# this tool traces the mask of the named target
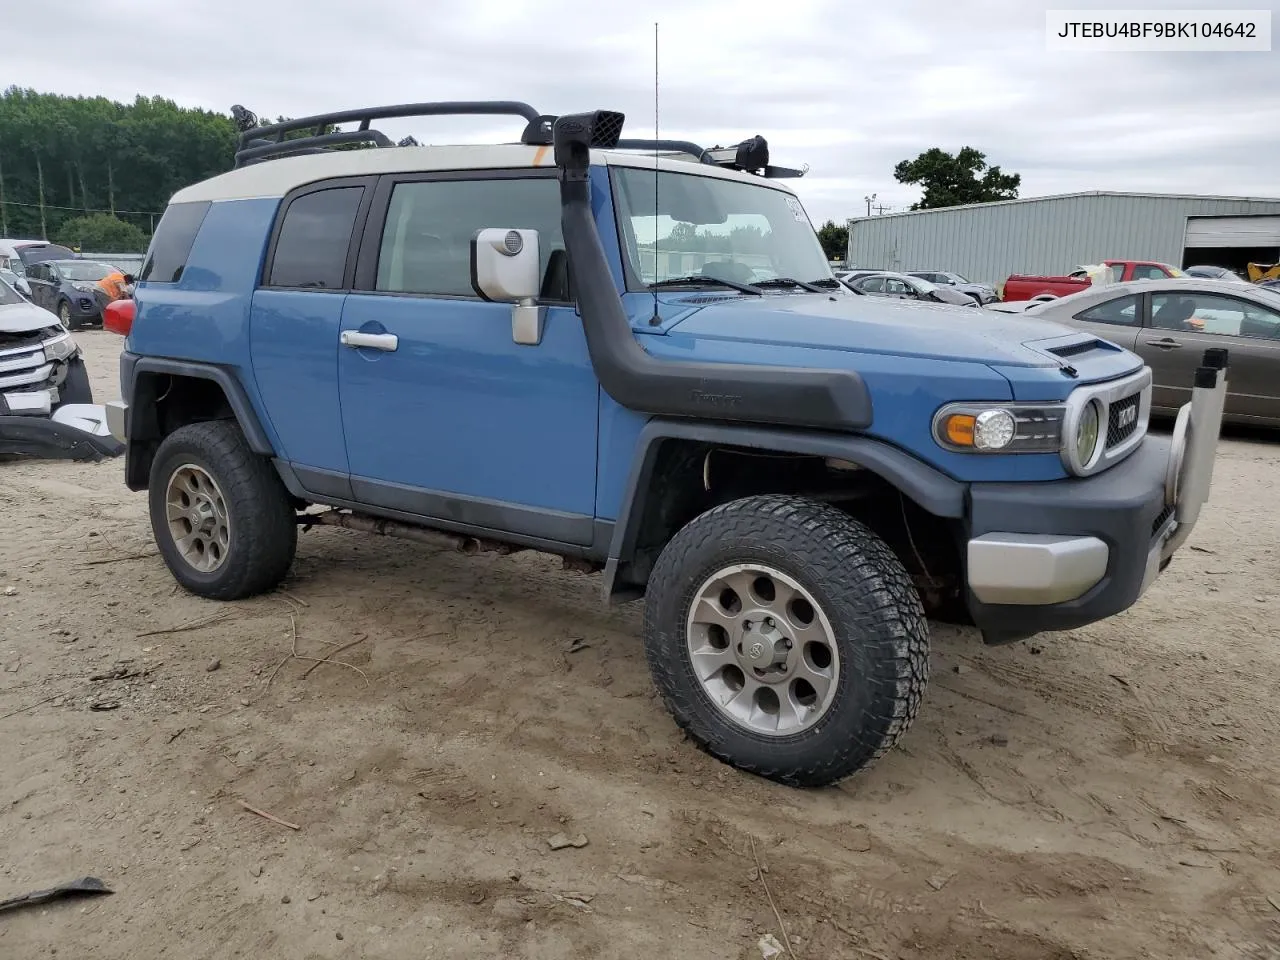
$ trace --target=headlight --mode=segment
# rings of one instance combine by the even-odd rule
[[[1079,418],[1074,439],[1076,456],[1080,464],[1086,466],[1091,463],[1097,450],[1099,435],[1100,416],[1099,405],[1096,400],[1091,400],[1084,408]]]
[[[76,354],[78,346],[69,333],[65,333],[50,340],[44,342],[43,347],[45,355],[47,361],[56,361],[68,359]]]
[[[988,453],[1052,453],[1060,451],[1065,406],[1060,404],[971,404],[947,404],[934,417],[933,431],[935,439],[944,448],[961,452]]]
[[[74,282],[70,285],[76,290],[81,292],[93,294],[97,289],[96,285],[85,282]]]

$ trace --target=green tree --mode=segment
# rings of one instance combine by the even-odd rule
[[[1006,174],[997,166],[988,166],[985,154],[967,145],[954,155],[936,147],[923,152],[914,159],[901,161],[894,167],[894,177],[899,183],[923,186],[923,198],[911,206],[911,210],[936,208],[1017,198],[1021,180],[1020,174]]]
[[[100,213],[66,220],[60,225],[56,237],[58,243],[83,251],[90,251],[120,253],[137,253],[146,251],[148,235],[138,227],[108,213]]]
[[[828,260],[843,260],[848,253],[848,226],[840,226],[831,220],[827,220],[816,233]]]

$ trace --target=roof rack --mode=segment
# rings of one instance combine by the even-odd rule
[[[396,146],[386,135],[371,127],[372,120],[432,116],[519,116],[527,122],[520,142],[528,144],[550,145],[552,117],[542,116],[529,104],[517,101],[445,101],[384,106],[327,113],[244,129],[239,135],[234,166],[239,167],[262,160],[282,156],[321,153],[335,146],[360,143],[381,147]],[[328,132],[335,124],[359,122],[358,129],[342,132]],[[233,116],[255,118],[242,108],[233,108]],[[286,139],[287,134],[310,130],[310,135]]]
[[[764,138],[758,135],[750,139],[728,147],[716,146],[705,148],[689,141],[667,140],[624,139],[619,141],[617,149],[627,150],[660,151],[688,154],[699,162],[756,174],[769,178],[800,178],[807,172],[808,167],[797,169],[770,165],[768,144]]]
[[[382,147],[419,145],[413,137],[407,137],[398,144],[371,126],[373,120],[433,116],[520,116],[526,123],[519,142],[526,145],[551,146],[555,116],[541,114],[529,104],[519,101],[445,101],[384,106],[327,113],[259,126],[255,115],[238,104],[232,107],[232,115],[240,129],[234,163],[235,168],[275,157],[323,153],[337,146],[360,144]],[[733,146],[704,148],[688,140],[620,139],[617,150],[661,151],[688,155],[702,163],[754,173],[769,178],[791,178],[803,176],[809,168],[797,169],[769,165],[768,143],[759,135]],[[359,122],[356,130],[333,132],[334,125]],[[309,135],[285,139],[290,134],[309,130]]]

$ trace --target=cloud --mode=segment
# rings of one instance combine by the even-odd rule
[[[781,6],[657,0],[645,6],[589,7],[566,0],[472,0],[415,4],[406,0],[183,0],[96,0],[60,25],[59,43],[77,56],[50,58],[40,18],[11,18],[6,26],[6,77],[25,88],[130,100],[140,92],[222,111],[239,102],[264,115],[298,115],[373,104],[448,99],[522,99],[548,114],[604,107],[626,111],[631,136],[651,136],[654,126],[654,21],[659,22],[659,111],[662,136],[725,144],[759,133],[769,139],[775,163],[810,166],[810,175],[794,183],[815,222],[865,213],[864,195],[899,210],[918,198],[918,190],[893,181],[893,165],[935,145],[950,151],[973,145],[1006,171],[1022,174],[1022,196],[1092,189],[1274,195],[1274,158],[1280,155],[1280,101],[1273,93],[1280,53],[1051,53],[1045,43],[1045,5],[1018,0],[901,0],[870,6],[822,0],[792,0]],[[395,122],[385,128],[395,138],[411,133],[424,142],[515,138],[521,123],[491,118]]]

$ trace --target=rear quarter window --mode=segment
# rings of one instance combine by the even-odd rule
[[[211,205],[208,201],[169,204],[157,227],[138,278],[140,282],[157,283],[177,283],[180,279],[198,232]]]
[[[289,204],[280,226],[265,286],[322,289],[341,289],[345,287],[348,258],[357,215],[364,192],[363,186],[347,186],[322,189],[297,196]]]

